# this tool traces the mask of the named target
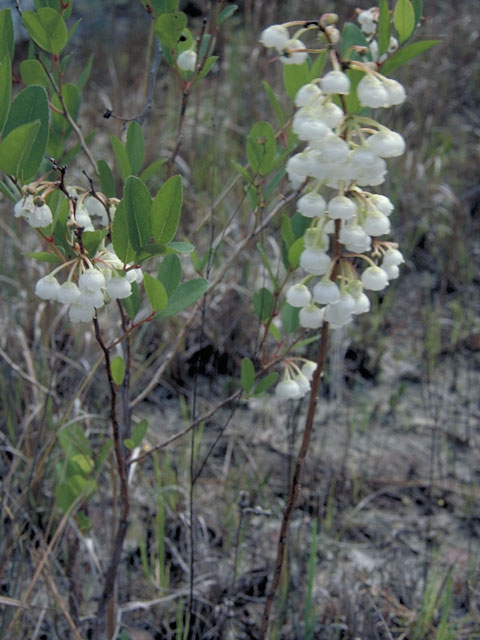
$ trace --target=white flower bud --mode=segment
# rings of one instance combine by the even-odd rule
[[[68,281],[63,283],[60,287],[58,295],[58,301],[64,304],[70,304],[75,302],[79,297],[81,292],[78,286],[74,282]]]
[[[392,213],[394,209],[394,205],[393,204],[388,197],[380,194],[373,194],[370,200],[373,205],[383,214],[388,217]]]
[[[299,322],[301,326],[305,328],[316,329],[320,328],[322,326],[324,319],[324,309],[321,309],[313,304],[310,305],[301,309],[299,315]]]
[[[382,268],[393,266],[398,266],[405,262],[404,258],[402,254],[399,250],[393,248],[389,248],[383,257],[382,264]]]
[[[389,218],[378,212],[367,215],[362,225],[365,232],[371,236],[380,236],[386,234],[390,232],[390,222]]]
[[[317,366],[316,362],[309,360],[307,360],[303,365],[301,370],[305,377],[310,381],[312,380],[313,376],[314,373],[317,368]]]
[[[331,199],[328,204],[328,214],[331,219],[349,220],[357,213],[357,206],[355,202],[347,197],[339,195]]]
[[[308,273],[315,275],[322,275],[328,272],[331,263],[331,259],[329,255],[320,249],[306,248],[300,256],[300,266]]]
[[[376,77],[370,74],[366,74],[360,81],[357,86],[357,95],[361,105],[366,107],[377,108],[390,105],[388,92],[381,81]]]
[[[405,146],[405,141],[400,134],[389,130],[381,130],[369,137],[367,141],[367,145],[374,154],[382,158],[398,157],[404,153],[406,145]]]
[[[89,322],[93,319],[95,315],[95,311],[94,307],[90,306],[80,303],[73,303],[69,308],[69,317],[72,323],[85,322]]]
[[[307,60],[308,54],[305,50],[305,46],[302,41],[296,39],[292,39],[287,42],[283,48],[283,52],[280,56],[281,62],[285,64],[293,64],[298,65],[302,64]]]
[[[327,73],[321,80],[320,84],[322,91],[326,94],[348,94],[350,90],[350,80],[344,72],[334,70]]]
[[[284,379],[276,385],[275,395],[278,400],[299,399],[303,395],[298,384],[294,380],[290,379]]]
[[[294,376],[294,380],[297,384],[302,397],[303,396],[309,391],[311,387],[309,379],[302,373],[298,373]]]
[[[109,281],[106,287],[106,290],[110,298],[117,299],[121,299],[128,298],[131,294],[132,291],[130,283],[126,277],[113,276]]]
[[[375,21],[373,12],[370,10],[364,10],[359,13],[357,19],[360,25],[362,31],[367,35],[374,34],[377,28],[377,25]]]
[[[357,315],[361,314],[366,313],[370,310],[370,301],[367,295],[362,292],[355,300],[355,306],[351,314]]]
[[[388,284],[388,279],[387,275],[384,270],[377,266],[370,266],[362,273],[361,280],[363,285],[365,289],[369,290],[378,291],[383,290]]]
[[[292,286],[288,289],[286,296],[286,300],[291,306],[296,307],[302,307],[307,306],[310,302],[312,297],[310,292],[307,286],[299,283]]]
[[[402,104],[406,99],[406,93],[403,85],[397,81],[393,79],[385,78],[383,83],[388,95],[389,103],[390,106],[398,105]],[[398,48],[398,42],[397,45]]]
[[[177,61],[177,65],[181,70],[186,71],[194,71],[196,66],[197,59],[197,55],[195,51],[191,50],[186,50],[179,54]]]
[[[347,293],[343,293],[338,302],[329,304],[325,309],[325,320],[329,322],[332,328],[338,328],[350,322],[353,311],[355,307],[355,298],[351,295]]]
[[[314,301],[320,304],[328,304],[338,302],[340,298],[340,291],[336,283],[327,278],[323,278],[318,282],[316,283],[313,289],[313,297]]]
[[[97,291],[105,287],[106,283],[103,273],[99,270],[92,267],[86,270],[79,278],[78,285],[81,291],[86,290],[93,292]]]
[[[264,45],[266,48],[275,47],[278,51],[282,51],[286,47],[289,40],[289,34],[287,29],[281,25],[272,25],[264,30],[261,34],[260,39],[260,43]]]
[[[322,216],[326,209],[326,201],[321,195],[315,192],[311,192],[302,196],[297,203],[297,211],[306,217],[312,218]]]
[[[398,265],[390,265],[386,266],[382,265],[382,268],[385,272],[387,276],[389,281],[398,278],[400,272],[399,267]]]
[[[299,89],[295,97],[294,103],[298,107],[305,107],[314,106],[322,97],[322,93],[317,85],[309,83],[303,86]]]
[[[46,300],[57,300],[60,287],[58,282],[55,277],[51,275],[48,275],[37,281],[35,288],[35,294],[39,297]]]

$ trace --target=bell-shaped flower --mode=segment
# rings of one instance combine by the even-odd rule
[[[321,327],[323,323],[324,319],[324,310],[311,303],[311,304],[301,309],[299,315],[299,323],[301,327],[312,329],[317,329]]]
[[[306,306],[310,303],[312,295],[310,291],[306,285],[300,283],[292,286],[288,289],[286,296],[286,300],[291,306],[296,307],[302,307]]]
[[[48,275],[37,281],[35,288],[35,294],[39,297],[46,300],[58,300],[58,294],[60,289],[60,285],[54,276]]]
[[[386,272],[381,268],[377,266],[370,266],[362,272],[361,281],[364,288],[368,290],[379,291],[383,290],[388,284],[388,278]]]

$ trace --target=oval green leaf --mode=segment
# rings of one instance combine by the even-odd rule
[[[275,133],[270,123],[266,122],[257,122],[251,129],[248,135],[246,144],[247,158],[254,173],[258,173],[262,175],[267,175],[272,169],[275,157],[276,149]]]
[[[394,25],[397,32],[400,44],[408,40],[415,28],[415,12],[411,0],[397,0],[397,2],[394,9],[393,20]]]
[[[51,8],[47,7],[42,7],[37,12],[31,11],[23,11],[22,16],[23,23],[32,40],[41,48],[49,53],[57,55],[61,52],[68,40],[68,31],[64,19],[58,12]]]
[[[254,366],[252,362],[249,358],[244,358],[241,363],[241,385],[244,392],[247,393],[250,391],[254,383],[255,377],[255,371]]]
[[[167,307],[156,316],[163,318],[175,315],[197,301],[208,289],[208,281],[203,278],[196,278],[179,285],[169,298]]]
[[[111,364],[111,372],[113,380],[116,385],[121,385],[124,379],[125,371],[125,362],[121,356],[117,356],[112,359]]]
[[[168,302],[168,297],[165,288],[161,282],[155,278],[145,273],[144,276],[144,285],[146,294],[151,306],[152,306],[153,311],[158,312],[164,310]]]
[[[181,177],[178,174],[169,178],[162,186],[159,190],[152,203],[152,234],[155,242],[165,244],[172,241],[176,233],[180,217],[183,200],[183,185]]]

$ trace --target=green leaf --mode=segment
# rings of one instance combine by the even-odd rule
[[[175,12],[171,13],[165,13],[159,16],[155,21],[154,26],[155,34],[164,46],[173,49],[181,37],[183,29],[187,26],[187,17],[185,13],[181,12]]]
[[[109,198],[114,197],[115,195],[115,183],[113,175],[109,166],[104,160],[99,160],[97,164],[99,175],[100,184],[102,192]]]
[[[70,458],[68,462],[72,469],[74,473],[82,474],[87,475],[91,472],[94,467],[94,463],[91,457],[87,455],[81,453],[77,453]]]
[[[341,48],[342,54],[342,58],[353,60],[359,60],[366,59],[371,60],[371,55],[368,42],[363,33],[356,25],[351,22],[346,22],[342,32]],[[366,53],[362,54],[357,53],[353,48],[355,45],[365,47],[366,49]]]
[[[279,284],[278,279],[274,273],[271,267],[270,262],[261,244],[259,242],[257,245],[257,249],[260,255],[262,262],[268,273],[271,279],[274,286],[275,291],[279,291]]]
[[[263,81],[262,83],[265,90],[271,106],[276,116],[279,121],[280,125],[283,125],[285,121],[285,115],[281,106],[272,89],[270,85],[267,81]]]
[[[219,27],[223,22],[229,18],[238,10],[238,6],[234,4],[231,4],[223,9],[220,14],[217,20],[217,26]]]
[[[155,278],[146,273],[144,275],[144,285],[146,294],[152,308],[156,312],[164,310],[167,305],[168,297],[165,288],[161,282]]]
[[[255,379],[255,371],[254,366],[252,362],[249,358],[243,358],[241,365],[241,385],[244,392],[247,393],[250,391],[253,386]]]
[[[316,57],[309,71],[309,82],[323,75],[324,68],[328,58],[328,53],[327,51],[319,53]]]
[[[66,3],[65,0],[34,0],[34,5],[37,10],[43,7],[49,7],[55,10],[63,15],[65,19],[69,18],[71,14],[73,6],[73,0],[68,0]]]
[[[62,16],[52,8],[44,7],[35,12],[31,11],[23,11],[22,16],[23,23],[32,40],[41,48],[49,53],[58,55],[67,43],[68,35],[66,24]]]
[[[107,233],[107,228],[102,230],[88,231],[84,231],[82,237],[83,245],[87,252],[88,256],[94,256]]]
[[[299,315],[300,309],[292,306],[286,302],[285,302],[282,309],[282,324],[284,331],[288,334],[297,331],[299,324]]]
[[[142,128],[138,122],[132,121],[129,126],[127,131],[126,150],[129,160],[132,174],[137,174],[142,166],[144,160],[145,144],[143,132]]]
[[[138,446],[144,438],[147,432],[148,428],[148,419],[143,419],[142,421],[133,427],[132,433],[132,437],[124,441],[125,446],[130,450],[132,450]]]
[[[158,276],[159,280],[164,286],[168,296],[170,296],[179,285],[181,280],[182,270],[180,259],[176,254],[171,254],[166,256],[159,267]]]
[[[176,242],[171,242],[166,245],[167,248],[175,253],[186,254],[192,253],[195,247],[191,243],[187,242],[175,241]]]
[[[20,64],[20,74],[23,81],[26,85],[38,85],[47,88],[49,80],[43,67],[39,61],[35,59],[28,59],[22,61]]]
[[[156,316],[161,318],[170,317],[178,313],[197,301],[207,290],[209,285],[207,280],[203,278],[196,278],[179,285],[169,298],[167,307]]]
[[[306,62],[301,65],[283,65],[283,81],[285,90],[289,97],[294,101],[296,94],[300,88],[309,82],[310,78],[310,73],[308,64]]]
[[[360,81],[364,76],[365,74],[361,71],[349,69],[345,72],[350,81],[350,93],[344,96],[346,108],[348,113],[357,113],[361,110],[361,106],[359,101],[357,95],[356,89]]]
[[[265,288],[261,288],[253,294],[252,299],[253,306],[256,313],[262,322],[265,322],[269,320],[273,312],[274,306],[274,299],[273,295],[269,290]]]
[[[39,261],[55,264],[59,264],[63,261],[55,254],[50,253],[46,252],[33,252],[31,253],[27,253],[25,254],[27,257],[35,259]]]
[[[397,0],[394,10],[393,17],[393,22],[399,38],[399,43],[401,44],[407,40],[412,34],[415,28],[415,12],[411,0]]]
[[[156,14],[166,13],[170,13],[176,11],[178,7],[179,0],[149,0],[148,4],[149,4],[155,13]],[[143,5],[146,6],[148,1],[142,0]]]
[[[135,281],[131,284],[132,288],[132,293],[130,297],[122,300],[122,302],[131,320],[135,317],[139,310],[141,305],[141,299],[138,285]]]
[[[258,382],[253,391],[253,396],[258,396],[265,392],[269,388],[276,382],[280,374],[276,372],[270,372],[263,378]]]
[[[206,76],[216,62],[218,60],[219,56],[209,56],[208,58],[203,65],[195,81],[193,86],[195,87],[200,80]]]
[[[247,184],[249,184],[252,182],[252,178],[248,171],[240,164],[233,160],[231,162],[239,174],[246,180]]]
[[[409,60],[427,51],[442,41],[439,40],[429,40],[425,41],[420,41],[405,46],[399,49],[394,53],[381,65],[380,69],[382,74],[386,75],[402,66]]]
[[[163,255],[167,253],[167,246],[162,244],[152,243],[148,243],[142,246],[136,253],[134,261],[137,263],[141,263],[148,258],[157,255]]]
[[[110,369],[111,367],[111,372],[113,380],[116,385],[121,385],[124,379],[125,371],[125,362],[121,356],[117,356],[112,359]]]
[[[412,0],[415,16],[415,26],[416,26],[420,23],[423,13],[423,0]]]
[[[160,169],[165,166],[167,160],[166,158],[162,158],[155,161],[143,170],[139,177],[143,182],[147,182],[150,178],[159,173]]]
[[[304,248],[304,238],[302,237],[296,239],[291,245],[288,250],[288,261],[290,268],[294,269],[294,270],[298,268],[300,260],[300,256]]]
[[[89,58],[87,63],[80,74],[78,78],[77,85],[80,90],[84,88],[90,76],[91,71],[94,57],[92,53]]]
[[[248,160],[253,172],[263,175],[267,175],[272,169],[275,157],[276,149],[275,133],[270,123],[266,122],[257,122],[251,129],[247,137],[246,147]]]
[[[379,15],[378,38],[378,52],[379,56],[383,55],[388,49],[390,41],[391,31],[391,25],[390,12],[388,0],[379,0],[379,8],[380,10]]]
[[[112,226],[112,241],[115,252],[119,258],[121,260],[125,263],[133,261],[136,252],[131,246],[129,234],[129,227],[127,222],[126,205],[122,199],[117,207]]]
[[[290,217],[283,213],[281,223],[281,236],[285,245],[288,250],[296,238],[292,228],[292,223]]]
[[[112,134],[110,135],[110,139],[120,174],[124,181],[132,172],[131,171],[130,163],[127,152],[120,140]]]
[[[152,217],[152,233],[153,237],[156,242],[165,244],[172,241],[177,231],[183,200],[183,185],[181,177],[178,174],[169,178],[162,186],[153,200],[151,213]]]
[[[14,53],[14,32],[11,11],[9,8],[0,10],[0,60],[3,60],[7,55],[12,61]]]
[[[24,168],[28,159],[31,150],[35,142],[40,126],[40,120],[22,125],[10,132],[0,144],[0,170],[8,174],[14,175],[23,182]]]
[[[11,69],[11,64],[9,55],[5,54],[0,64],[0,134],[6,122],[10,108],[10,102],[12,82]]]
[[[41,122],[35,138],[29,142],[29,151],[22,162],[22,175],[17,175],[23,182],[27,182],[34,177],[44,158],[49,132],[49,112],[47,95],[44,88],[39,86],[29,86],[23,90],[17,95],[10,108],[7,121],[2,134],[6,136],[13,130],[22,125],[36,121]],[[18,154],[20,150],[15,151]]]
[[[137,251],[148,241],[151,235],[151,209],[152,203],[149,191],[143,182],[138,178],[130,175],[125,182],[124,193],[121,203],[124,203],[126,219],[128,227],[129,241],[133,249]]]

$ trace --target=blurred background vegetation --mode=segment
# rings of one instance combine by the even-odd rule
[[[480,34],[477,1],[425,3],[421,38],[440,38],[442,43],[395,75],[407,88],[408,102],[381,121],[407,138],[407,154],[389,165],[389,179],[382,189],[396,203],[392,233],[407,258],[401,276],[376,302],[373,312],[333,335],[316,434],[291,535],[288,567],[285,571],[271,638],[399,638],[412,639],[480,638],[479,520],[480,228]],[[304,406],[300,403],[281,413],[273,402],[263,401],[224,410],[203,424],[194,444],[195,464],[200,474],[195,488],[196,636],[183,625],[189,572],[187,531],[190,439],[181,439],[139,463],[135,472],[135,509],[121,572],[122,640],[173,638],[254,638],[276,543],[276,534]],[[2,301],[0,316],[0,476],[1,482],[0,595],[20,600],[31,582],[40,551],[48,544],[60,517],[54,510],[56,483],[67,445],[54,437],[60,425],[81,425],[93,448],[105,431],[105,387],[90,327],[70,325],[57,309],[35,298],[32,283],[44,272],[23,255],[36,246],[35,234],[12,216],[11,204],[1,199],[0,274]],[[267,79],[284,105],[280,65],[257,43],[261,30],[270,24],[336,11],[342,23],[370,5],[365,2],[244,1],[222,30],[216,42],[217,65],[191,96],[175,171],[183,176],[186,194],[180,234],[195,244],[199,261],[215,243],[212,270],[220,266],[250,226],[250,206],[231,161],[244,162],[246,134],[256,120],[275,120],[261,82]],[[251,290],[266,278],[257,251],[252,247],[228,274],[186,336],[185,344],[161,382],[135,410],[151,420],[147,441],[155,446],[190,423],[194,396],[199,415],[238,384],[240,360],[253,353],[259,327],[251,306]],[[75,37],[70,72],[74,78],[93,54],[93,65],[80,116],[83,133],[96,130],[91,146],[96,157],[114,164],[108,135],[123,136],[125,121],[143,112],[152,52],[149,17],[139,2],[77,0],[75,10],[82,21]],[[108,463],[87,513],[93,527],[86,532],[74,520],[59,539],[15,637],[47,639],[72,637],[59,603],[62,597],[82,638],[89,638],[100,549],[108,543],[111,478]],[[144,126],[148,161],[169,156],[176,145],[181,94],[169,67],[161,60],[152,110]],[[135,337],[134,396],[145,387],[183,324],[181,319],[144,326]],[[182,2],[193,35],[199,35],[211,2]],[[86,186],[84,161],[79,155],[68,169],[69,181]],[[270,256],[280,258],[276,223],[262,241]],[[0,602],[0,638],[15,613]],[[28,47],[19,30],[16,65]],[[163,175],[151,178],[152,191],[160,186]],[[196,263],[189,261],[183,267],[193,274]],[[103,118],[106,107],[117,117]]]

